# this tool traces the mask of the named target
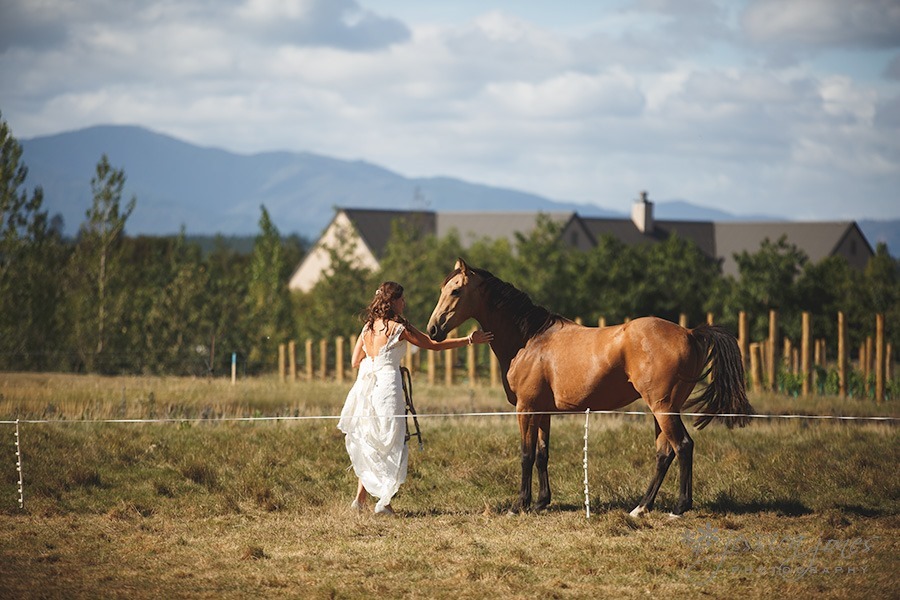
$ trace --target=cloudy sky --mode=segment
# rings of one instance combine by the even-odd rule
[[[136,124],[195,143],[245,153],[273,150],[308,151],[346,159],[363,159],[408,176],[444,175],[622,211],[645,188],[655,200],[682,199],[740,214],[773,214],[795,219],[900,218],[900,2],[896,0],[586,0],[582,1],[254,0],[0,0],[0,111],[19,139],[106,123]]]

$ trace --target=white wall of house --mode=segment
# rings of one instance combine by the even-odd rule
[[[375,271],[379,264],[372,252],[356,232],[350,220],[343,211],[339,211],[322,236],[300,264],[290,279],[288,286],[291,291],[307,292],[312,289],[324,273],[330,269],[330,256],[328,250],[340,247],[340,236],[342,232],[351,232],[354,247],[353,254],[360,266]]]

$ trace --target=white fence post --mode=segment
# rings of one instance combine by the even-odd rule
[[[18,475],[18,488],[19,496],[18,501],[20,509],[24,510],[24,490],[23,483],[22,460],[20,437],[19,418],[16,421],[15,441],[17,462],[16,463]]]
[[[584,457],[583,461],[584,471],[584,484],[585,504],[586,518],[590,519],[590,505],[588,481],[588,430],[590,409],[586,409],[585,429],[584,440]]]

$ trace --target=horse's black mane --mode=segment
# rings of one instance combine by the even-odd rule
[[[528,295],[511,284],[499,279],[487,270],[468,267],[482,278],[490,304],[497,308],[511,313],[513,320],[525,339],[528,339],[543,332],[553,325],[568,319],[539,305],[534,304]]]

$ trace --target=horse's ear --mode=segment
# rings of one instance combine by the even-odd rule
[[[459,270],[464,273],[469,269],[465,262],[462,258],[458,258],[454,268],[455,269]]]

